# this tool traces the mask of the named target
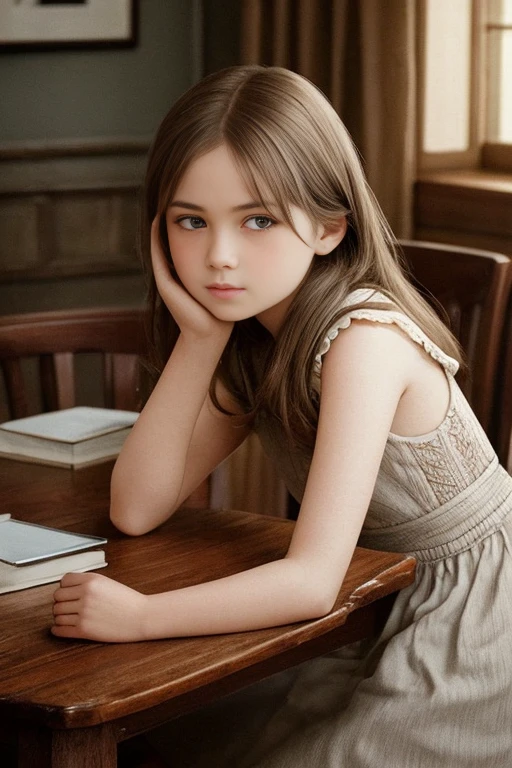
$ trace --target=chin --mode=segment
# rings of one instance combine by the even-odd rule
[[[221,313],[215,312],[211,313],[219,320],[227,322],[236,322],[241,321],[247,319],[253,315],[237,313],[231,312],[233,313],[225,312]]]
[[[208,307],[208,309],[214,317],[215,317],[219,320],[227,322],[235,322],[247,319],[254,316],[253,313],[245,313],[239,309],[231,308],[226,307],[225,309],[214,308]]]

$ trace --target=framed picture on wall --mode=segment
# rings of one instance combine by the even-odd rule
[[[132,46],[136,44],[137,35],[136,0],[0,0],[0,50],[8,51],[19,50],[41,50],[100,47]]]

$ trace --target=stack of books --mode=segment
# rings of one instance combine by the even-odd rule
[[[6,593],[53,582],[58,582],[66,572],[82,572],[105,567],[107,564],[104,550],[99,547],[107,543],[107,539],[100,537],[70,532],[13,519],[9,514],[1,514],[0,519],[0,593]]]

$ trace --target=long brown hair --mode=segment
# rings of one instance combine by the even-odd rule
[[[148,280],[148,297],[151,311],[155,369],[161,371],[180,332],[155,289],[149,249],[151,221],[161,215],[160,234],[163,249],[171,261],[164,214],[184,173],[193,160],[224,143],[229,149],[250,189],[262,201],[271,197],[280,216],[293,228],[289,206],[298,206],[315,222],[329,227],[346,215],[349,229],[341,244],[328,255],[315,258],[275,339],[254,319],[237,322],[209,390],[218,408],[214,385],[219,377],[246,411],[254,416],[267,412],[280,420],[292,441],[308,446],[314,443],[318,412],[318,397],[312,384],[314,359],[329,327],[348,310],[341,309],[345,297],[356,288],[373,287],[384,293],[448,354],[460,360],[460,350],[453,336],[408,280],[395,239],[364,176],[356,149],[342,122],[323,94],[310,81],[287,69],[254,65],[229,68],[210,75],[184,94],[165,117],[155,137],[148,161],[140,235],[140,250]]]

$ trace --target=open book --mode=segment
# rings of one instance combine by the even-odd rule
[[[136,412],[90,407],[76,407],[5,422],[0,425],[0,456],[42,463],[78,467],[113,458],[119,454],[122,445],[138,416]]]
[[[12,519],[9,514],[2,514],[0,518],[0,593],[15,591],[42,584],[59,581],[66,572],[82,572],[107,566],[104,549],[97,549],[108,541],[104,538],[95,536],[74,533]]]

